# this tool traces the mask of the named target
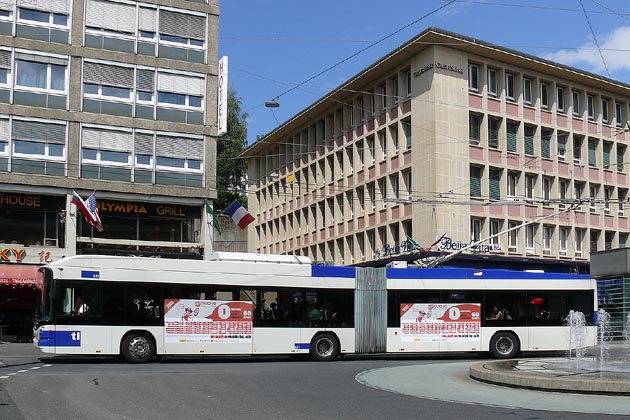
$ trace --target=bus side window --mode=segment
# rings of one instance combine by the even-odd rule
[[[57,286],[57,295],[55,312],[58,317],[100,318],[102,315],[102,304],[101,285],[96,283],[82,284],[59,282]]]
[[[159,325],[162,312],[162,306],[161,289],[160,285],[152,284],[135,284],[128,287],[127,304],[127,318],[130,324],[143,325]]]

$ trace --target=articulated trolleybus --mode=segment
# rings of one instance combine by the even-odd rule
[[[310,354],[315,360],[332,360],[343,354],[431,352],[489,352],[496,358],[511,358],[521,351],[564,350],[577,347],[563,321],[571,310],[584,312],[588,327],[582,346],[595,345],[596,283],[587,276],[499,270],[335,267],[312,265],[306,257],[216,252],[211,260],[184,260],[86,255],[61,259],[44,267],[44,292],[34,342],[43,352],[57,354],[94,355],[120,355],[130,363],[145,362],[158,355]]]

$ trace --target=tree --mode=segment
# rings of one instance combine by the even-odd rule
[[[241,110],[241,100],[234,89],[229,86],[227,106],[228,110],[227,119],[227,133],[217,139],[217,198],[214,203],[214,210],[223,210],[236,199],[240,201],[243,206],[247,208],[246,184],[247,164],[246,160],[238,157],[247,147],[247,125],[246,120],[249,115]]]

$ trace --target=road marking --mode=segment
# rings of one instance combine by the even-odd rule
[[[7,379],[10,377],[8,376],[0,376],[0,379]]]
[[[32,370],[36,370],[42,368],[38,366],[34,367],[29,368]]]
[[[20,370],[16,372],[9,373],[6,375],[0,376],[0,379],[9,379],[10,377],[18,375],[18,373],[27,373],[31,371],[29,370],[36,370],[41,368],[42,367],[49,367],[53,366],[51,364],[47,364],[47,365],[40,366],[36,366],[29,368],[31,369]]]
[[[19,370],[18,373],[21,373],[28,372],[28,370]]]

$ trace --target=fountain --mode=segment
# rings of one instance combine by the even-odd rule
[[[470,367],[470,376],[483,381],[512,386],[550,390],[590,393],[619,394],[630,395],[630,367],[627,362],[630,357],[630,314],[626,317],[623,327],[623,340],[613,341],[613,338],[620,338],[614,334],[610,314],[601,308],[597,313],[597,345],[592,347],[584,347],[588,333],[587,324],[583,313],[571,310],[564,321],[569,328],[568,358],[544,358],[511,360],[481,363]]]

